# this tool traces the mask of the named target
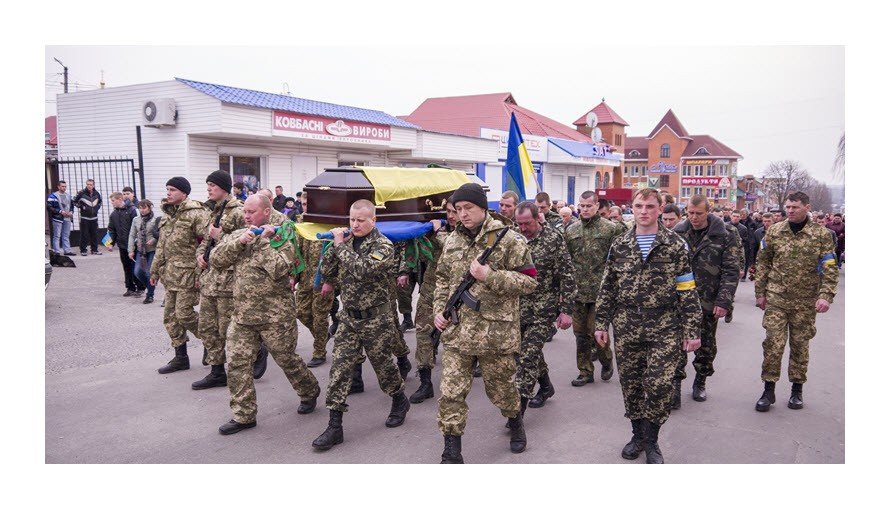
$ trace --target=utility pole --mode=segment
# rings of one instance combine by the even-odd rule
[[[53,59],[63,67],[64,81],[64,93],[67,94],[68,92],[68,68],[60,61],[56,58]]]

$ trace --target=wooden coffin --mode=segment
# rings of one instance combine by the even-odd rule
[[[349,225],[349,208],[356,200],[365,199],[374,202],[374,188],[360,168],[352,167],[328,168],[304,186],[303,191],[308,192],[307,203],[307,212],[303,214],[304,221],[340,225]],[[453,191],[415,198],[388,202],[383,206],[377,206],[376,216],[378,221],[428,221],[434,219],[445,219],[445,202]]]

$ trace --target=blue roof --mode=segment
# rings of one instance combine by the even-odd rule
[[[418,126],[380,111],[315,101],[286,95],[276,94],[194,81],[180,78],[175,79],[180,82],[223,102],[243,106],[275,110],[340,119],[396,126],[421,130]]]
[[[604,155],[597,154],[595,150],[596,146],[589,143],[567,140],[556,138],[548,138],[549,143],[561,149],[574,157],[596,158],[603,159],[620,161],[620,157],[606,151]]]

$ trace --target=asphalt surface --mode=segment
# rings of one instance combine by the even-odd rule
[[[299,399],[270,357],[266,375],[257,384],[259,410],[257,427],[231,436],[218,435],[217,427],[231,418],[226,388],[192,391],[189,384],[205,376],[210,369],[201,365],[201,342],[189,341],[191,369],[161,376],[155,371],[174,355],[162,323],[163,288],[158,288],[154,304],[143,305],[140,298],[124,297],[123,275],[117,252],[105,252],[103,256],[75,257],[78,268],[56,268],[45,294],[46,463],[438,463],[443,441],[436,425],[436,399],[413,405],[403,426],[392,429],[383,426],[392,400],[380,391],[369,364],[364,365],[365,393],[349,396],[350,411],[344,416],[345,442],[322,454],[311,449],[310,442],[326,428],[328,414],[321,401],[313,415],[297,415]],[[783,380],[777,384],[777,404],[767,413],[754,412],[754,404],[761,392],[761,311],[753,305],[753,282],[740,283],[733,323],[719,325],[716,375],[708,380],[708,402],[700,403],[691,400],[691,356],[682,404],[662,429],[660,445],[668,463],[845,463],[845,398],[844,277],[842,269],[838,295],[829,313],[817,316],[817,335],[811,342],[809,381],[804,388],[805,409],[788,410],[787,349],[783,366]],[[498,410],[488,401],[478,378],[468,399],[470,415],[463,441],[463,457],[469,463],[626,463],[618,454],[630,435],[630,424],[623,416],[623,403],[617,373],[610,382],[600,381],[577,389],[568,383],[575,378],[575,343],[570,331],[560,331],[544,349],[557,394],[543,408],[527,410],[525,423],[529,446],[523,454],[510,454],[509,436]],[[307,361],[311,352],[311,334],[300,324],[297,352]],[[329,362],[313,370],[325,390],[330,366]],[[407,379],[408,395],[420,385],[415,371]],[[437,398],[440,367],[432,371]],[[415,332],[409,330],[405,339],[414,350]]]

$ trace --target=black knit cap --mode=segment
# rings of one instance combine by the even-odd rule
[[[207,177],[206,182],[213,183],[219,187],[227,192],[231,192],[232,185],[232,181],[231,177],[227,171],[222,170],[218,170],[213,172]]]
[[[189,181],[185,178],[180,176],[176,176],[167,181],[166,186],[171,186],[181,191],[187,195],[190,194],[191,188]]]
[[[488,206],[487,196],[481,185],[474,183],[465,183],[456,190],[452,196],[453,203],[455,204],[461,201],[467,201],[487,210]]]

